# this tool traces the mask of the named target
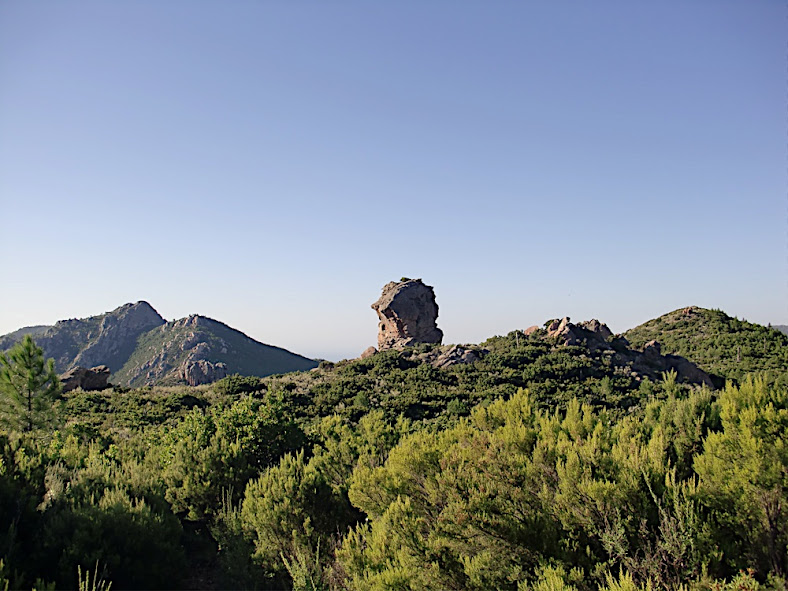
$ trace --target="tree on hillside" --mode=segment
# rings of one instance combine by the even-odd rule
[[[22,341],[18,343],[6,353],[0,353],[0,408],[5,422],[16,428],[20,428],[26,432],[43,423],[51,404],[60,392],[60,381],[55,371],[53,359],[45,360],[43,349],[37,346],[30,335],[26,335]]]

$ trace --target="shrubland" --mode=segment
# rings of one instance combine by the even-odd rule
[[[682,383],[673,372],[651,380],[632,375],[612,362],[610,355],[579,347],[559,347],[542,338],[515,332],[481,344],[489,353],[476,363],[437,369],[425,361],[433,346],[380,353],[367,359],[324,364],[314,371],[263,378],[231,376],[209,386],[66,392],[51,406],[48,423],[25,430],[9,421],[0,433],[0,583],[11,588],[78,588],[86,571],[114,588],[397,589],[785,589],[788,560],[788,393],[771,365],[763,374],[743,374],[718,391]]]

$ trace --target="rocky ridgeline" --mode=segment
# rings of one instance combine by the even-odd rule
[[[612,354],[614,364],[629,367],[635,375],[639,374],[654,379],[659,378],[663,372],[675,371],[680,381],[705,385],[714,388],[711,377],[687,359],[676,355],[662,355],[660,344],[655,340],[646,343],[642,350],[633,350],[625,337],[614,335],[606,325],[595,319],[577,324],[571,323],[569,317],[549,321],[542,330],[535,325],[524,331],[525,335],[537,334],[543,330],[548,338],[554,339],[562,346],[583,346],[594,352],[608,352]]]
[[[185,318],[167,323],[143,335],[138,344],[138,350],[116,375],[121,383],[134,386],[157,383],[162,384],[173,384],[184,383],[193,386],[214,382],[233,373],[261,376],[310,369],[318,366],[316,362],[277,347],[263,344],[220,322],[200,315],[191,315]]]
[[[102,315],[82,319],[64,320],[51,327],[31,327],[0,337],[2,349],[8,349],[28,334],[33,334],[37,344],[43,348],[46,356],[54,359],[65,390],[80,388],[89,390],[105,388],[109,382],[122,386],[141,386],[157,384],[181,384],[198,385],[213,382],[232,373],[261,376],[310,369],[317,366],[317,362],[277,347],[263,344],[222,323],[203,316],[194,315],[168,323],[145,301],[125,305]]]
[[[659,343],[655,341],[649,342],[640,350],[634,350],[623,336],[616,335],[603,323],[595,319],[577,324],[571,323],[569,317],[548,321],[544,327],[532,326],[524,331],[524,336],[548,339],[558,346],[581,346],[586,348],[594,355],[608,354],[611,364],[621,367],[637,379],[641,376],[659,380],[664,372],[675,371],[680,381],[705,385],[714,387],[711,377],[685,358],[675,355],[662,355]],[[437,326],[438,307],[433,288],[424,284],[421,280],[404,279],[399,282],[390,282],[384,286],[381,297],[372,305],[379,318],[378,348],[370,347],[362,353],[361,358],[367,358],[382,350],[393,349],[400,350],[421,343],[438,344],[442,342],[443,333]],[[421,360],[439,369],[458,364],[474,363],[489,353],[483,348],[464,345],[453,345],[435,348],[418,356]]]
[[[146,302],[141,301],[133,304],[130,303],[102,315],[81,319],[61,320],[36,337],[36,344],[44,349],[45,355],[55,360],[55,367],[58,372],[66,372],[77,367],[84,368],[105,365],[113,372],[120,369],[136,346],[137,340],[140,336],[148,331],[164,324],[165,320]]]

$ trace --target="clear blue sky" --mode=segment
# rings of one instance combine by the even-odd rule
[[[472,342],[565,315],[577,321],[596,317],[618,332],[681,306],[715,307],[750,321],[788,324],[788,112],[788,10],[783,0],[508,2],[327,2],[221,1],[37,2],[5,0],[0,6],[0,334],[28,325],[97,314],[131,301],[147,300],[168,320],[196,312],[221,320],[257,339],[313,357],[354,357],[376,340],[377,315],[369,308],[386,282],[408,275],[435,286],[446,342]]]

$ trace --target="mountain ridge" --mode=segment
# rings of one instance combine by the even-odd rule
[[[261,376],[310,369],[317,366],[317,362],[279,347],[262,343],[220,321],[195,314],[168,323],[147,301],[125,304],[109,312],[81,319],[62,320],[51,326],[34,326],[21,329],[0,337],[0,350],[7,350],[27,334],[31,334],[47,356],[54,359],[56,370],[61,374],[77,367],[108,366],[112,373],[111,382],[123,386],[185,383],[193,385],[215,381],[231,373]]]

